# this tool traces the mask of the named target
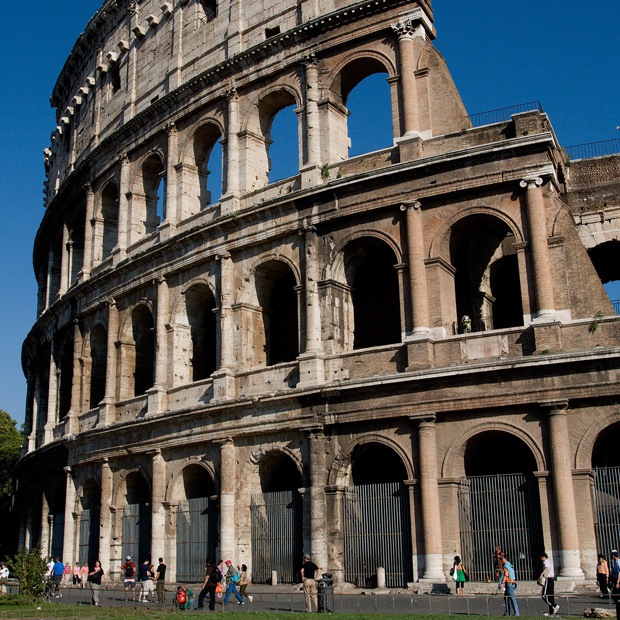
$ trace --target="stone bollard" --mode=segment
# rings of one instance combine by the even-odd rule
[[[271,574],[271,585],[274,586],[278,584],[278,576],[277,571],[273,570]]]
[[[386,581],[385,568],[381,567],[377,567],[377,588],[385,588],[386,586]]]

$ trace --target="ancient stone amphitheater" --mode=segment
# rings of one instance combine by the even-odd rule
[[[484,116],[468,116],[444,61],[434,46],[435,30],[431,0],[140,0],[106,0],[76,42],[51,94],[58,121],[46,152],[46,210],[34,245],[34,266],[39,286],[37,319],[23,346],[23,367],[28,380],[26,439],[19,471],[20,544],[75,562],[101,560],[105,570],[118,577],[124,556],[166,558],[170,580],[200,581],[207,556],[248,564],[255,582],[297,583],[304,551],[340,582],[372,587],[382,566],[388,587],[445,581],[454,553],[462,555],[474,581],[493,579],[492,551],[496,543],[512,556],[520,580],[536,576],[540,552],[548,551],[567,584],[594,577],[596,552],[618,546],[620,322],[601,282],[617,278],[620,159],[607,151],[598,157],[568,157],[541,106],[531,104]],[[374,73],[385,75],[394,139],[387,148],[349,158],[349,94]],[[298,145],[295,175],[278,181],[270,178],[273,118],[293,105],[299,130],[286,138]]]

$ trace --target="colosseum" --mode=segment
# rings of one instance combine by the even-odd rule
[[[513,557],[519,580],[536,578],[541,551],[552,554],[564,588],[594,578],[596,555],[618,546],[620,479],[619,429],[620,321],[602,284],[619,278],[620,156],[608,151],[574,152],[559,145],[549,118],[537,103],[470,117],[435,43],[436,34],[431,0],[139,0],[106,0],[78,38],[51,93],[57,120],[45,158],[45,211],[34,245],[33,261],[38,284],[37,318],[23,345],[22,363],[28,382],[24,449],[18,472],[19,544],[72,562],[98,559],[117,578],[124,556],[166,558],[171,581],[201,581],[206,557],[230,557],[249,566],[255,583],[297,583],[304,551],[339,583],[371,588],[383,566],[388,587],[423,587],[447,581],[453,555],[462,554],[473,581],[493,579],[492,550],[498,544]],[[350,156],[349,94],[377,73],[385,86],[393,136],[387,148]],[[298,130],[288,137],[299,155],[292,177],[273,179],[274,118],[292,107]]]

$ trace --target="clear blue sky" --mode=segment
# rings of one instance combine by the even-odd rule
[[[561,143],[565,146],[619,138],[620,112],[620,1],[600,0],[593,2],[533,0],[518,3],[487,0],[466,3],[446,0],[434,0],[438,37],[436,44],[444,56],[470,114],[537,100],[549,115]],[[36,284],[32,267],[32,243],[43,212],[43,149],[49,145],[51,131],[55,127],[54,114],[48,102],[56,78],[76,39],[100,4],[99,0],[34,0],[5,3],[1,25],[5,56],[0,68],[0,118],[2,129],[0,179],[0,326],[0,406],[21,423],[24,415],[26,385],[21,369],[21,343],[35,320],[36,308]]]

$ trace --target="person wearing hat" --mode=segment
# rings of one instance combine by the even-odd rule
[[[237,590],[237,583],[240,577],[239,573],[235,568],[231,560],[226,560],[225,564],[227,568],[225,575],[226,583],[226,590],[223,601],[223,606],[227,605],[230,595],[234,593],[238,605],[243,605],[244,603],[243,599]]]
[[[129,588],[133,589],[132,590],[132,601],[136,602],[135,601],[135,591],[136,581],[135,577],[136,573],[136,566],[132,561],[132,557],[128,555],[125,562],[121,568],[124,580],[125,594],[125,600],[127,600],[127,596]]]
[[[304,557],[304,562],[301,569],[301,574],[305,599],[306,609],[309,613],[313,611],[312,606],[312,602],[314,605],[314,611],[318,611],[318,591],[317,580],[319,571],[319,567],[312,561],[309,555],[305,554]]]

